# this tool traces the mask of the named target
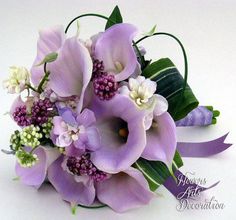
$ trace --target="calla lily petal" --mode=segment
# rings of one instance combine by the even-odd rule
[[[95,45],[94,52],[96,59],[103,61],[105,70],[106,72],[110,72],[115,74],[116,81],[121,81],[126,79],[130,76],[135,73],[137,65],[139,66],[135,52],[132,45],[132,41],[138,31],[136,27],[130,24],[124,23],[114,25],[106,30],[105,32],[100,34],[96,40]]]
[[[147,131],[147,144],[142,154],[142,157],[148,160],[158,160],[164,162],[168,167],[171,166],[172,162],[175,152],[177,143],[176,136],[176,127],[174,121],[167,111],[166,113],[163,114],[159,116],[154,116],[154,124]]]
[[[55,26],[50,28],[39,31],[39,37],[37,45],[37,55],[35,60],[31,69],[31,76],[32,82],[37,86],[44,75],[44,73],[43,66],[37,66],[45,57],[45,56],[49,54],[49,53],[56,52],[60,49],[66,37],[62,26]]]
[[[22,167],[19,163],[16,163],[16,167],[15,168],[17,176],[21,177],[20,178],[20,181],[27,185],[34,186],[38,189],[44,181],[46,177],[48,167],[59,155],[58,151],[57,151],[53,149],[46,149],[43,147],[38,147],[34,152],[37,156],[39,160],[38,161],[35,165],[29,168]]]
[[[149,189],[148,183],[140,171],[131,167],[130,168],[120,173],[113,175],[108,179],[101,182],[96,185],[98,199],[103,203],[109,206],[117,212],[123,212],[128,210],[134,208],[140,207],[141,205],[148,204],[154,196],[154,192],[153,194]]]
[[[80,97],[80,99],[77,109],[79,113],[82,108],[84,94],[92,75],[92,62],[91,58],[87,49],[75,36],[71,38],[67,39],[58,53],[58,57],[57,60],[50,64],[48,68],[51,72],[50,77],[50,85],[52,90],[62,97],[66,97],[76,95]]]
[[[63,160],[63,156],[61,156],[49,167],[48,172],[48,178],[51,183],[57,191],[61,196],[63,200],[70,202],[71,204],[75,204],[90,205],[92,204],[95,198],[95,189],[93,185],[94,184],[86,185],[84,184],[82,180],[80,182],[78,178],[76,180],[73,175],[64,170],[63,170],[62,166]]]

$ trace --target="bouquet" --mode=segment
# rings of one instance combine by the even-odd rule
[[[10,94],[19,94],[15,100],[10,110],[10,115],[20,128],[13,133],[10,140],[10,150],[1,150],[16,157],[16,173],[20,181],[24,184],[38,188],[46,182],[50,183],[65,201],[69,202],[74,213],[77,206],[92,207],[110,206],[115,212],[121,212],[147,204],[156,196],[155,192],[159,186],[164,185],[176,198],[181,190],[178,186],[180,172],[179,169],[183,164],[181,157],[206,157],[220,152],[228,148],[231,144],[224,144],[225,135],[215,140],[202,143],[177,143],[176,126],[204,126],[215,124],[220,113],[211,106],[201,106],[187,82],[188,70],[187,56],[184,47],[178,38],[167,32],[155,32],[155,27],[139,39],[135,40],[140,33],[137,27],[132,24],[124,23],[119,9],[117,5],[109,17],[97,14],[82,14],[71,21],[64,31],[63,26],[56,26],[40,31],[37,46],[37,54],[30,71],[24,67],[10,66],[10,77],[2,83]],[[164,58],[154,61],[145,59],[145,48],[140,44],[147,38],[163,35],[173,39],[179,44],[183,53],[185,68],[184,78],[170,59]],[[81,40],[78,33],[70,38],[66,36],[69,27],[79,19],[87,16],[94,16],[107,20],[105,30],[92,36],[89,40]],[[200,192],[209,189],[190,182],[183,187],[194,186]]]

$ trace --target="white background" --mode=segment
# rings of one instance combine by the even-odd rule
[[[56,1],[42,0],[21,1],[13,0],[0,0],[0,80],[7,78],[8,67],[12,65],[20,65],[30,68],[36,53],[37,30],[41,28],[57,24],[65,25],[74,17],[83,13],[93,12],[108,15],[117,3],[120,8],[125,22],[135,23],[142,31],[149,31],[153,25],[157,24],[157,30],[173,33],[181,39],[186,48],[189,60],[189,83],[202,105],[212,105],[221,111],[221,115],[216,126],[198,129],[194,128],[178,130],[178,139],[184,141],[204,141],[216,138],[230,131],[227,142],[236,143],[235,114],[236,104],[235,100],[236,84],[236,1],[231,0],[219,1],[183,0],[179,1],[159,0],[131,0],[127,1],[97,0],[60,0]],[[44,186],[38,191],[11,179],[15,177],[14,168],[14,158],[0,153],[0,220],[6,220],[17,219],[21,220],[68,219],[106,219],[120,219],[124,220],[133,219],[139,220],[170,219],[232,219],[236,217],[235,210],[236,197],[235,186],[236,177],[235,172],[235,159],[236,155],[234,146],[220,155],[204,159],[184,159],[185,165],[181,171],[196,171],[196,177],[207,178],[207,186],[219,180],[219,185],[205,194],[206,198],[213,196],[220,202],[225,203],[225,208],[221,210],[187,210],[183,212],[176,211],[177,202],[174,198],[165,188],[161,187],[157,192],[163,195],[155,199],[147,206],[122,214],[118,214],[107,208],[96,210],[78,208],[77,215],[73,216],[67,203],[61,201],[60,196],[49,186]],[[180,48],[173,40],[162,37],[157,37],[145,42],[149,57],[156,59],[169,56],[183,73],[183,60]],[[8,111],[15,96],[9,95],[0,88],[0,148],[8,149],[10,134],[17,128],[8,116],[2,115]],[[105,21],[94,18],[82,18],[81,23],[81,37],[85,38],[103,29]],[[70,34],[75,32],[75,26],[70,30]]]

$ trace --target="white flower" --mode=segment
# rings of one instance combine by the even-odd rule
[[[129,80],[127,83],[125,82],[122,84],[124,85],[119,88],[119,93],[127,96],[135,102],[138,107],[144,110],[147,110],[147,114],[145,118],[145,122],[144,122],[146,130],[150,128],[152,124],[153,115],[158,116],[162,114],[167,111],[168,107],[168,103],[166,99],[162,96],[157,94],[155,94],[156,88],[156,82],[150,80],[142,76],[138,76],[137,78],[129,78]]]
[[[23,67],[19,67],[14,66],[10,67],[10,78],[6,80],[3,81],[3,87],[7,89],[9,91],[7,92],[12,94],[16,93],[19,93],[23,91],[26,87],[27,86],[25,85],[30,83],[30,77],[29,73],[27,69]]]
[[[155,82],[150,80],[151,79],[144,79],[146,78],[142,76],[138,76],[136,79],[132,78],[130,78],[128,83],[128,87],[130,91],[129,95],[131,99],[133,99],[138,106],[143,107],[149,104],[156,90],[156,84]]]

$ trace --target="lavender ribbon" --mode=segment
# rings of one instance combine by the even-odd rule
[[[219,153],[225,150],[231,146],[233,144],[225,144],[224,142],[228,134],[228,133],[221,137],[211,141],[206,142],[190,143],[178,142],[177,147],[177,149],[182,157],[206,157],[214,155]]]
[[[224,142],[228,134],[228,133],[224,135],[223,136],[211,141],[205,142],[194,143],[190,143],[178,142],[177,146],[177,150],[178,150],[182,157],[206,157],[214,155],[224,151],[225,150],[231,146],[233,144],[225,144]],[[219,181],[209,187],[203,187],[191,182],[187,177],[178,170],[174,172],[176,177],[177,177],[177,182],[174,180],[172,176],[171,176],[164,182],[164,186],[178,199],[188,198],[191,197],[191,192],[193,192],[199,194],[204,191],[214,187],[219,183]],[[183,176],[181,177],[186,179],[185,184],[181,183],[181,182],[180,178],[178,178],[181,174]]]

